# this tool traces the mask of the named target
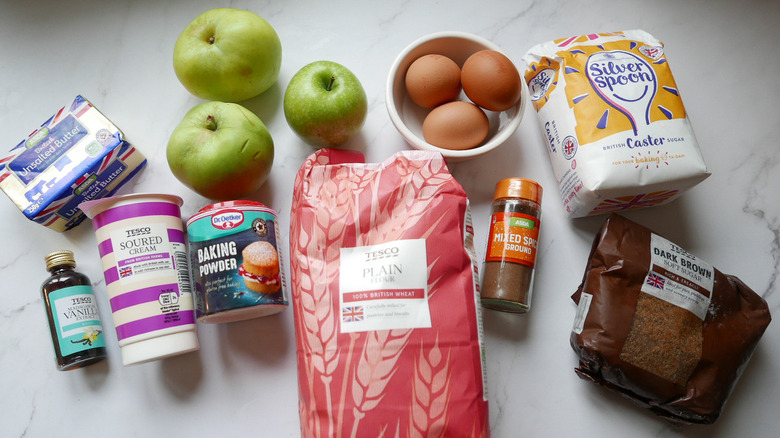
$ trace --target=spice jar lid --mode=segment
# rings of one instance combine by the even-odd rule
[[[72,251],[66,250],[61,250],[50,253],[45,256],[46,269],[48,270],[54,267],[59,266],[65,266],[69,265],[75,267],[76,265],[74,255]]]
[[[507,178],[498,182],[495,190],[494,199],[506,198],[508,197],[525,199],[530,200],[539,204],[541,203],[543,189],[538,183],[532,180],[521,178]]]

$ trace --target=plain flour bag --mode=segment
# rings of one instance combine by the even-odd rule
[[[524,77],[539,122],[566,211],[570,217],[580,217],[654,206],[667,203],[709,176],[667,60],[662,43],[644,31],[634,30],[624,32],[591,34],[556,40],[533,46],[523,58],[527,65]]]
[[[303,437],[484,437],[489,436],[483,345],[473,235],[466,193],[448,171],[441,154],[421,151],[402,151],[382,163],[367,164],[360,153],[324,148],[306,159],[296,178],[292,203],[290,245],[292,298],[296,332],[301,432]]]

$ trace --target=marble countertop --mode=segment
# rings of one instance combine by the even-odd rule
[[[244,103],[268,125],[276,145],[276,159],[269,181],[251,198],[277,209],[283,227],[289,226],[293,180],[299,167],[314,150],[297,138],[287,125],[281,106],[284,89],[295,71],[311,61],[326,59],[347,65],[360,79],[369,98],[369,115],[361,134],[344,147],[362,151],[369,162],[381,161],[407,146],[388,118],[384,100],[385,76],[396,55],[410,42],[433,31],[454,30],[476,33],[496,43],[517,62],[533,44],[576,34],[641,28],[661,39],[712,176],[670,204],[626,213],[627,217],[649,227],[724,271],[738,276],[765,299],[775,315],[780,311],[780,158],[777,98],[780,94],[779,3],[767,1],[547,1],[364,2],[360,1],[140,1],[22,2],[0,1],[0,126],[7,151],[79,93],[88,98],[117,125],[150,161],[125,191],[173,193],[184,198],[184,218],[209,202],[175,180],[166,163],[165,148],[169,135],[187,110],[201,101],[182,88],[172,69],[172,47],[181,30],[199,13],[219,5],[250,9],[266,18],[278,30],[283,46],[283,63],[277,84],[265,94]],[[122,367],[93,232],[89,221],[66,233],[53,232],[27,220],[5,196],[0,196],[0,282],[3,290],[0,308],[0,437],[81,436],[299,436],[294,324],[292,309],[277,315],[235,323],[199,325],[200,351],[146,364]],[[578,362],[568,342],[576,308],[570,297],[580,281],[592,240],[605,217],[567,219],[531,105],[517,131],[501,148],[481,158],[451,164],[450,169],[471,199],[478,255],[483,258],[493,189],[497,180],[515,175],[536,180],[546,189],[533,310],[524,316],[484,311],[491,430],[494,437],[693,437],[776,436],[777,407],[780,402],[780,323],[771,323],[717,423],[707,426],[673,426],[616,395],[579,379],[573,371]],[[54,249],[73,249],[81,270],[93,280],[109,342],[107,361],[81,370],[56,372],[39,287],[47,276],[43,256]]]

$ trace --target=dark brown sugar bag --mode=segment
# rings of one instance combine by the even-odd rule
[[[580,377],[622,394],[659,415],[678,422],[711,424],[716,420],[771,319],[767,303],[737,277],[725,274],[666,239],[619,215],[613,214],[606,221],[594,240],[582,282],[572,297],[578,307],[570,342],[579,359],[579,366],[574,370]]]

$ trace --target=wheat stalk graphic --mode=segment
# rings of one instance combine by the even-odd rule
[[[426,356],[423,345],[414,367],[413,390],[413,396],[410,408],[409,438],[443,437],[446,432],[448,421],[448,411],[450,392],[451,376],[449,366],[449,351],[445,359],[440,351],[437,334],[436,341]]]
[[[354,420],[352,430],[351,437],[356,438],[360,420],[365,417],[366,413],[376,407],[383,398],[386,386],[397,370],[396,363],[407,343],[412,330],[382,330],[367,333],[363,351],[358,362],[352,384],[352,398],[355,405],[353,409]]]
[[[297,328],[303,340],[302,345],[304,352],[302,359],[307,369],[306,373],[309,395],[308,415],[302,415],[302,428],[304,423],[309,436],[321,436],[323,428],[316,413],[317,396],[315,376],[317,376],[324,389],[326,407],[332,405],[330,385],[338,363],[338,340],[336,311],[330,291],[331,284],[338,281],[338,257],[346,232],[346,215],[349,210],[350,192],[346,189],[347,181],[340,178],[335,178],[320,171],[328,167],[313,167],[315,161],[322,157],[318,156],[304,164],[299,175],[302,189],[294,194],[294,206],[307,206],[307,197],[316,197],[323,205],[303,211],[298,211],[293,216],[301,220],[300,226],[292,225],[290,241],[295,247],[295,252],[301,256],[291,258],[293,297],[300,305],[294,306]],[[328,436],[334,436],[332,411],[328,409]],[[307,169],[310,173],[308,180],[300,177]],[[301,409],[307,411],[305,404]],[[326,236],[323,242],[321,236]]]

